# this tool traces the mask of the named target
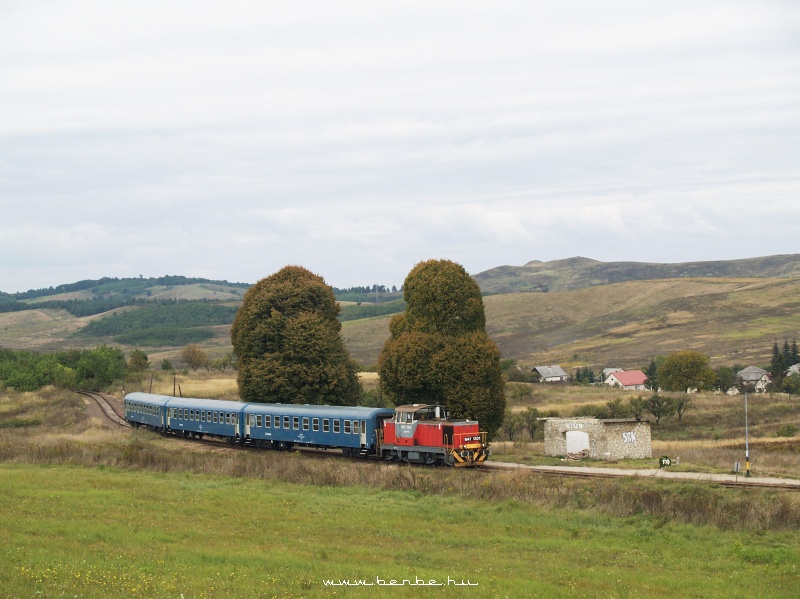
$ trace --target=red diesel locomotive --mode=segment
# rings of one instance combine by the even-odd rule
[[[406,462],[432,465],[437,463],[460,467],[481,465],[491,453],[487,445],[487,433],[479,430],[479,423],[475,421],[449,419],[443,407],[435,405],[415,404],[397,407],[393,418],[384,420],[382,430],[378,430],[378,440],[377,453],[387,460],[398,459]]]

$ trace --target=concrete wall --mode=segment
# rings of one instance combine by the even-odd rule
[[[581,433],[588,435],[588,457],[609,460],[632,459],[644,459],[652,457],[650,425],[648,421],[637,421],[633,419],[603,420],[588,418],[550,418],[545,420],[544,430],[545,444],[545,454],[549,456],[565,456],[568,452],[567,441],[568,437],[567,433],[571,431],[571,442],[581,443]]]

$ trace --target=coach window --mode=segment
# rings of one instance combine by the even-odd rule
[[[344,433],[346,434],[350,434],[351,431],[350,420],[344,420]]]
[[[333,422],[333,432],[335,433],[339,433],[340,431],[340,422],[338,419],[334,419]]]
[[[359,433],[359,421],[355,420],[353,422],[353,434],[358,435]]]
[[[212,413],[211,411],[207,411],[207,422],[211,423],[212,421]]]
[[[318,432],[319,430],[319,419],[317,418],[313,418],[312,421],[312,429],[314,432]]]
[[[299,430],[300,421],[299,417],[293,417],[293,426],[294,430]]]
[[[283,428],[287,430],[290,429],[290,417],[288,416],[284,416],[283,419]]]
[[[257,415],[256,418],[256,427],[259,427],[259,429],[262,425],[263,420],[261,415]]]
[[[264,418],[264,427],[267,428],[271,428],[272,426],[271,419],[272,419],[271,415],[265,415]]]
[[[330,431],[330,424],[329,419],[325,418],[322,422],[323,426],[323,432],[325,433],[329,433]]]
[[[201,413],[201,421],[204,422],[206,421],[206,413],[207,412],[203,411]]]
[[[302,424],[304,432],[309,430],[309,418],[304,416]]]

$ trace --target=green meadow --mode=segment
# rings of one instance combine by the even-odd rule
[[[267,479],[180,472],[158,472],[106,467],[7,463],[0,465],[0,596],[7,597],[714,597],[795,597],[800,583],[800,546],[796,530],[726,530],[710,526],[687,524],[650,515],[614,516],[591,510],[552,508],[517,500],[493,500],[359,486],[320,486]]]

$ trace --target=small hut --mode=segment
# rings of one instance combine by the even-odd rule
[[[646,420],[629,419],[562,418],[544,418],[545,455],[549,456],[573,456],[607,460],[636,459],[652,458],[650,422]]]

